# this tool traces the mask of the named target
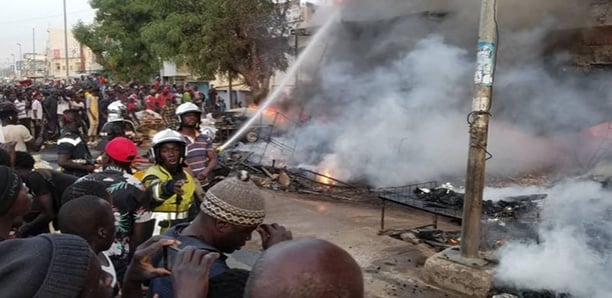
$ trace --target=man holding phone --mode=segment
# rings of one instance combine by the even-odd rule
[[[261,236],[263,250],[279,242],[292,239],[291,232],[279,224],[262,224],[265,216],[264,199],[258,188],[244,172],[240,177],[227,178],[214,186],[207,192],[203,201],[200,206],[201,211],[191,223],[178,224],[167,231],[166,235],[181,242],[179,249],[189,246],[202,250],[220,253],[219,258],[215,260],[211,267],[210,278],[220,275],[230,269],[226,263],[227,255],[239,249],[249,241],[253,232],[257,231]],[[174,293],[171,280],[168,276],[151,280],[150,289],[151,295],[156,294],[161,298],[173,297]],[[165,267],[163,254],[158,254],[153,260],[153,264],[159,267]],[[168,251],[168,259],[172,259]]]

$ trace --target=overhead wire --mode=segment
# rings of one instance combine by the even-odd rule
[[[58,17],[62,17],[63,13],[61,14],[51,15],[34,17],[25,19],[13,20],[12,21],[0,22],[0,25],[6,25],[19,23],[33,21],[37,20],[41,20]],[[96,12],[92,9],[85,9],[76,11],[68,12],[67,11],[67,15],[71,15],[80,14],[84,12]]]

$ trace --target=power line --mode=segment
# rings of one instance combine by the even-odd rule
[[[51,15],[35,17],[26,19],[22,19],[5,22],[0,22],[0,25],[14,24],[17,23],[26,22],[30,21],[47,19],[52,18],[61,17],[64,15],[62,14],[58,14],[56,15]],[[93,12],[93,10],[91,9],[82,9],[84,10],[80,10],[66,13],[69,15],[73,15],[78,14],[85,12]]]

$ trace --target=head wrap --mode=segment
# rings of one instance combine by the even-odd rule
[[[235,177],[227,178],[213,186],[206,192],[205,197],[200,206],[202,212],[212,217],[234,225],[247,226],[260,225],[263,221],[265,216],[264,199],[260,191],[254,183],[250,181],[248,175],[243,174],[240,179]]]
[[[19,193],[21,189],[21,181],[17,174],[10,168],[4,166],[0,166],[0,215],[5,215],[13,205],[16,200]]]
[[[78,297],[84,288],[90,264],[90,258],[94,257],[87,242],[82,238],[74,235],[62,234],[44,234],[32,238],[11,240],[7,240],[0,243],[0,249],[3,255],[0,261],[0,276],[6,277],[0,280],[0,286],[3,296],[8,297]]]

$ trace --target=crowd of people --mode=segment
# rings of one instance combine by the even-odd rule
[[[167,125],[172,127],[176,124],[175,109],[182,103],[191,103],[208,112],[224,111],[226,107],[224,100],[218,95],[215,86],[211,85],[206,94],[190,84],[178,85],[162,85],[159,79],[150,84],[131,83],[127,85],[111,84],[101,75],[100,77],[83,77],[67,83],[63,81],[57,81],[17,84],[0,86],[0,102],[7,103],[12,103],[18,115],[6,125],[20,124],[27,128],[31,135],[36,139],[40,137],[45,141],[56,141],[60,136],[62,129],[62,119],[66,110],[75,110],[82,116],[84,137],[90,145],[94,143],[107,123],[117,120],[109,109],[113,103],[120,103],[125,110],[125,116],[128,120],[138,123],[136,112],[146,110],[157,113],[162,116]],[[8,133],[24,133],[8,127]]]
[[[130,87],[120,91],[101,82],[82,82],[49,92],[41,89],[15,86],[4,88],[4,98],[0,103],[0,230],[0,250],[4,255],[0,262],[0,288],[7,297],[356,297],[363,297],[363,279],[360,267],[347,252],[332,243],[315,239],[294,240],[289,229],[275,223],[265,223],[265,201],[262,193],[246,172],[236,173],[216,183],[211,183],[218,162],[212,139],[198,130],[203,111],[198,101],[203,96],[190,93],[188,86],[183,89],[183,101],[170,112],[161,108],[179,103],[169,99],[173,87],[153,84],[150,94],[142,97],[145,106],[174,119],[173,124],[155,134],[148,154],[153,164],[137,177],[133,168],[134,162],[143,152],[120,130],[114,130],[102,141],[96,140],[99,131],[106,121],[114,122],[112,105],[126,105],[126,116],[134,111],[130,104],[139,98]],[[261,237],[263,253],[251,272],[230,267],[227,262],[228,255],[244,246],[255,232]],[[62,171],[37,168],[35,158],[30,154],[54,138],[57,146],[57,162]],[[69,98],[69,106],[57,116],[55,100],[60,97]],[[93,142],[99,143],[100,156],[92,156]],[[158,90],[167,102],[159,102],[152,90]],[[42,119],[30,116],[42,112]],[[21,112],[25,105],[26,117]]]

